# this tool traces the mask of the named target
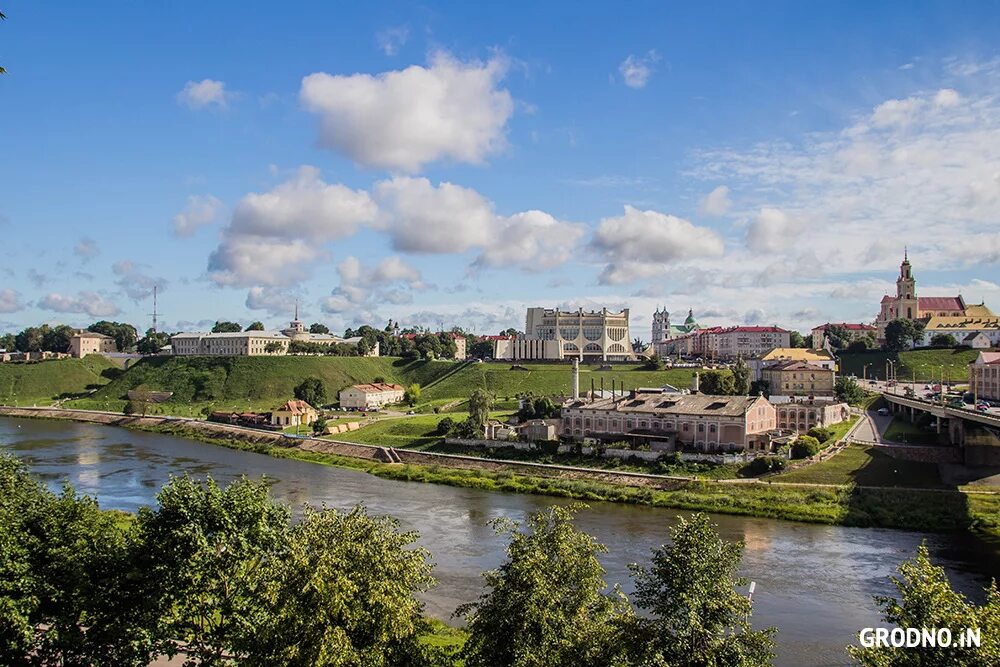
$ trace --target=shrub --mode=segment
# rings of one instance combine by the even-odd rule
[[[748,467],[751,474],[756,475],[761,475],[774,472],[779,472],[785,468],[786,463],[783,458],[770,456],[756,458],[751,461]]]
[[[455,421],[450,417],[445,417],[439,421],[433,434],[440,436],[446,436],[455,428]]]
[[[816,426],[808,430],[808,436],[815,438],[818,442],[822,443],[832,438],[833,434],[832,429]]]
[[[807,435],[797,437],[791,448],[791,455],[793,459],[800,459],[809,457],[815,455],[820,449],[820,444],[817,438]]]

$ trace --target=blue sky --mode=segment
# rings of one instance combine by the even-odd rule
[[[692,307],[702,323],[774,323],[804,329],[829,320],[871,321],[882,293],[892,288],[903,245],[909,246],[921,294],[954,294],[1000,307],[1000,98],[1000,6],[996,3],[861,3],[629,3],[437,3],[300,3],[276,8],[235,3],[31,2],[8,0],[0,30],[0,168],[0,332],[44,321],[83,325],[105,316],[148,326],[151,285],[161,284],[160,309],[170,329],[195,329],[219,318],[282,324],[298,298],[305,318],[339,328],[364,322],[467,327],[486,333],[522,324],[525,306],[632,307],[634,334],[648,339],[650,312],[659,304],[679,313]]]

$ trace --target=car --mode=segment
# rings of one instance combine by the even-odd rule
[[[929,384],[925,384],[924,387],[925,390],[929,390],[931,389],[931,385]]]
[[[976,406],[976,410],[980,412],[988,412],[990,407],[983,404],[980,405]]]
[[[878,409],[877,413],[882,416],[886,416],[889,415],[889,409],[885,407]]]

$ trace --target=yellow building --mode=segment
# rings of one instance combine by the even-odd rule
[[[834,396],[835,370],[814,364],[801,361],[784,361],[765,366],[762,370],[762,379],[769,384],[771,396]]]
[[[97,354],[114,353],[118,351],[114,339],[106,335],[94,332],[84,330],[80,330],[70,338],[70,356],[77,358],[82,358],[90,354]]]
[[[271,424],[284,427],[291,426],[307,426],[313,423],[318,418],[319,414],[311,405],[304,401],[300,400],[290,400],[277,409],[272,412],[271,420]]]

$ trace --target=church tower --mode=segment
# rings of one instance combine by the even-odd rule
[[[661,310],[657,308],[653,315],[652,322],[651,343],[654,344],[667,340],[670,336],[670,326],[669,313],[666,309]]]
[[[897,286],[896,317],[903,319],[913,320],[920,318],[915,280],[912,274],[912,268],[908,258],[908,252],[904,248],[904,259],[900,266],[900,275],[896,282]]]

